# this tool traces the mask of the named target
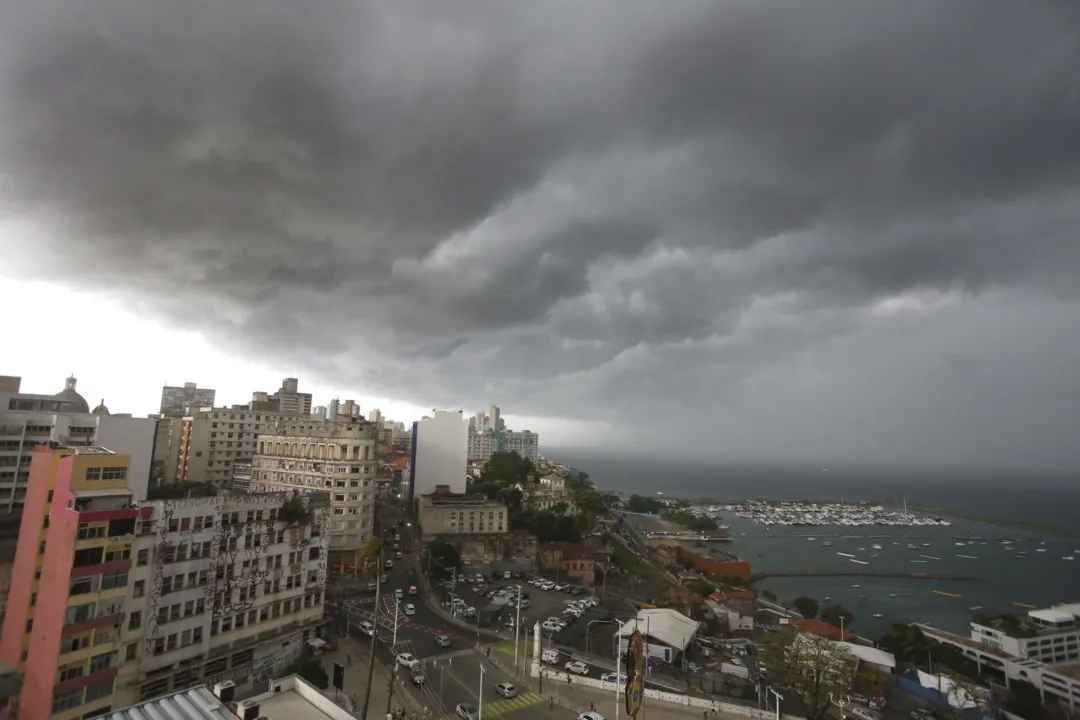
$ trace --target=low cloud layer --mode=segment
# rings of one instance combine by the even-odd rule
[[[1071,3],[707,0],[508,3],[471,0],[446,4],[404,0],[362,2],[55,0],[0,2],[0,210],[45,237],[32,246],[14,232],[0,237],[10,271],[143,300],[168,322],[205,331],[236,353],[257,352],[366,393],[393,396],[424,406],[478,407],[494,401],[518,415],[606,420],[613,429],[604,442],[728,457],[817,458],[964,463],[1077,463],[1080,257],[1080,11]]]

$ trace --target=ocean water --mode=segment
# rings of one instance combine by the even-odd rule
[[[1013,602],[1041,606],[1057,602],[1080,602],[1080,541],[985,523],[955,519],[950,527],[772,527],[725,514],[721,522],[730,526],[734,540],[720,547],[750,561],[755,571],[772,572],[836,571],[949,574],[974,578],[968,582],[860,577],[769,578],[758,586],[774,590],[783,601],[802,595],[840,603],[856,614],[852,631],[873,639],[882,634],[892,621],[921,622],[965,633],[975,605],[984,613],[1027,612]],[[903,501],[1080,532],[1080,483],[1070,476],[1041,474],[1020,475],[999,470],[984,473],[864,468],[814,468],[708,465],[674,461],[631,461],[568,450],[545,450],[548,455],[588,473],[599,489],[631,494],[736,500],[754,497],[775,500]],[[870,565],[856,565],[838,552],[853,554]],[[866,535],[861,539],[843,539],[826,535]],[[917,564],[921,554],[941,559]],[[934,589],[962,596],[957,598],[936,594]],[[1003,539],[1017,540],[1007,552]]]

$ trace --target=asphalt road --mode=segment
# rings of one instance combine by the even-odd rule
[[[514,682],[510,676],[473,651],[467,655],[431,662],[428,671],[429,683],[449,713],[438,720],[450,720],[457,717],[453,712],[458,703],[469,703],[482,709],[481,719],[512,715],[514,720],[575,720],[576,713],[557,705],[552,708],[545,699]],[[504,698],[496,693],[495,686],[501,683],[509,683],[518,687],[518,694],[512,698]],[[481,675],[483,671],[482,703],[481,696]]]

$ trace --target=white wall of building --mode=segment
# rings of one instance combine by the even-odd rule
[[[434,416],[421,419],[417,426],[415,442],[415,454],[412,460],[414,483],[414,497],[434,492],[436,485],[448,485],[452,492],[463,493],[466,487],[468,436],[468,421],[461,412],[447,411],[435,411]]]
[[[129,475],[129,487],[137,501],[145,500],[147,495],[157,424],[154,419],[146,418],[99,416],[95,443],[99,446],[105,447],[117,453],[132,456]]]

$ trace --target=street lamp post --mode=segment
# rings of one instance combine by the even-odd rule
[[[483,688],[483,680],[485,672],[485,666],[481,662],[479,666],[480,670],[480,674],[478,698],[478,720],[483,720],[482,716],[483,710],[483,702],[482,698]]]
[[[781,714],[780,701],[784,699],[783,695],[779,694],[776,690],[771,687],[767,690],[773,694],[776,700],[776,720],[781,720]]]
[[[519,657],[518,659],[519,647],[520,621],[521,603],[521,593],[522,589],[519,583],[517,586],[517,599],[516,606],[515,629],[514,627],[515,635],[514,653],[515,655],[515,668],[517,668],[519,664]]]

